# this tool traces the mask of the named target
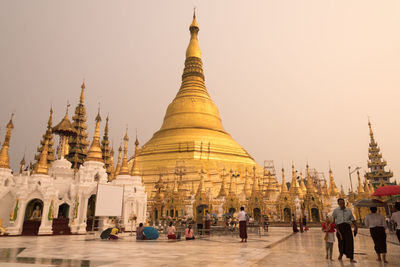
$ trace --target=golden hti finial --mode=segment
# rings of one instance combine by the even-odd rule
[[[9,158],[8,149],[9,149],[11,134],[12,129],[14,128],[13,123],[13,119],[14,113],[12,113],[11,116],[10,120],[7,125],[7,130],[3,144],[3,145],[0,151],[0,168],[10,169]]]
[[[359,171],[357,171],[358,181],[358,194],[363,193],[365,192],[362,184]]]
[[[87,156],[86,161],[93,161],[104,162],[102,156],[102,151],[100,145],[100,123],[101,119],[100,114],[100,110],[99,108],[95,121],[96,121],[95,132],[93,138],[92,143],[89,149]]]
[[[204,180],[204,176],[205,172],[204,172],[203,168],[202,168],[199,173],[200,177],[200,180],[198,188],[196,195],[203,194],[201,193],[206,193],[206,190]]]
[[[22,159],[20,162],[20,167],[19,174],[22,174],[23,170],[24,172],[26,162],[25,159],[25,152]]]
[[[302,191],[303,195],[305,195],[307,191],[306,185],[305,185],[302,172],[300,172],[300,187]]]
[[[339,191],[335,183],[332,170],[330,166],[329,168],[329,174],[330,184],[329,189],[328,191],[330,196],[337,196],[339,195]]]
[[[84,95],[85,85],[85,81],[83,80],[81,87],[80,102],[80,104],[83,104],[84,102]]]
[[[221,197],[225,197],[227,196],[227,192],[225,186],[225,179],[226,175],[225,173],[225,169],[224,167],[221,177],[222,175],[221,180],[222,180],[220,190],[218,194],[217,198]]]
[[[120,174],[121,166],[121,161],[122,149],[122,145],[121,143],[118,150],[119,152],[118,151],[118,156],[117,163],[115,173],[115,177],[119,175]]]
[[[198,43],[198,39],[197,37],[199,30],[199,26],[196,20],[196,18],[195,11],[194,11],[192,24],[190,25],[189,29],[191,34],[191,38],[187,49],[186,52],[186,58],[194,57],[199,58],[201,58],[201,51]]]
[[[288,189],[285,181],[284,168],[282,168],[282,184],[281,193],[285,193],[288,192]]]
[[[136,135],[135,146],[135,150],[132,164],[131,171],[130,171],[132,176],[138,176],[140,175],[139,171],[140,172],[138,167],[137,158],[139,154],[139,144],[137,130],[136,128]]]
[[[123,156],[122,163],[119,175],[129,175],[129,169],[127,159],[128,141],[129,141],[128,132],[128,128],[126,128],[126,133],[123,140],[124,140],[124,151]]]
[[[48,141],[46,138],[45,143],[43,149],[41,153],[39,162],[34,166],[34,174],[43,174],[47,175],[48,173],[47,155],[48,153]]]

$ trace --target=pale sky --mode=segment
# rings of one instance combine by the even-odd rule
[[[160,128],[167,106],[174,98],[180,86],[186,50],[190,37],[188,29],[192,19],[193,6],[197,7],[197,20],[200,26],[199,38],[208,92],[219,109],[225,129],[262,165],[265,159],[274,160],[276,169],[280,170],[282,166],[289,171],[293,160],[297,170],[304,170],[306,162],[327,175],[330,161],[338,186],[349,187],[348,166],[359,166],[366,170],[369,137],[367,122],[370,115],[376,139],[396,180],[400,171],[400,1],[340,1],[336,0],[294,1],[53,1],[24,1],[2,0],[0,4],[0,136],[3,144],[6,125],[12,112],[16,112],[10,150],[11,164],[16,171],[25,149],[27,161],[31,161],[45,129],[51,103],[54,109],[54,123],[58,123],[64,115],[67,101],[71,104],[70,119],[78,101],[82,79],[86,80],[86,100],[89,136],[93,137],[94,119],[100,102],[104,128],[105,117],[110,114],[110,134],[116,150],[128,124],[131,141],[129,154],[133,153],[133,141],[137,127],[141,146]]]

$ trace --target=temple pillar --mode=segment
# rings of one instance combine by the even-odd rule
[[[17,213],[17,217],[15,221],[14,222],[12,221],[9,222],[9,227],[7,227],[7,232],[11,235],[19,235],[22,233],[22,229],[25,215],[25,211],[27,204],[27,200],[25,199],[19,199],[19,202],[20,206],[18,209]]]

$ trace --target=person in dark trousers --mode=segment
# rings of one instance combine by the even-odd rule
[[[392,213],[392,217],[391,218],[396,226],[397,223],[396,231],[396,234],[399,242],[400,244],[400,202],[396,202],[395,204],[395,208],[396,212]]]
[[[386,226],[385,218],[380,214],[377,213],[377,208],[375,207],[370,207],[371,213],[366,216],[364,222],[365,226],[369,228],[371,236],[374,242],[374,248],[376,252],[378,257],[377,258],[378,261],[382,261],[387,264],[386,255],[387,251],[386,238],[386,234],[385,230]]]
[[[247,223],[248,217],[245,211],[244,212],[244,207],[241,207],[240,210],[239,214],[238,212],[239,229],[239,233],[241,240],[241,242],[247,242]]]
[[[338,203],[339,207],[334,210],[332,216],[337,228],[341,235],[337,234],[339,251],[340,255],[339,254],[338,260],[342,260],[343,255],[350,259],[350,262],[355,263],[354,256],[354,243],[353,234],[351,230],[351,223],[354,227],[354,236],[356,236],[358,230],[356,222],[354,217],[350,209],[345,206],[345,202],[343,198],[339,198]]]
[[[200,235],[202,235],[203,225],[203,213],[202,211],[198,213],[196,219],[197,228],[199,236]]]

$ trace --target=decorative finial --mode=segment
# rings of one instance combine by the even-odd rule
[[[194,6],[193,19],[197,18],[196,17],[196,12],[195,14],[196,10],[196,6]]]

